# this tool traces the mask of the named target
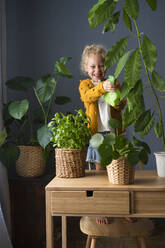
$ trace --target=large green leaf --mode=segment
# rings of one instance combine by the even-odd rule
[[[98,148],[103,142],[104,138],[102,134],[97,133],[93,135],[90,140],[90,145],[93,147]]]
[[[135,108],[139,108],[143,110],[144,110],[144,106],[143,91],[142,81],[140,80],[138,80],[134,88],[130,90],[130,92],[128,94],[127,99],[129,110],[134,110]],[[136,106],[137,104],[138,101],[138,106]]]
[[[134,145],[139,147],[143,147],[144,149],[147,153],[151,153],[150,146],[149,148],[148,144],[143,141],[138,140],[134,135],[133,137],[133,143]]]
[[[128,86],[126,81],[124,81],[121,86],[120,94],[121,92],[120,98],[121,100],[127,96],[130,90]]]
[[[50,143],[50,140],[52,136],[51,132],[48,127],[49,126],[46,125],[42,126],[42,127],[38,129],[37,134],[37,138],[40,145],[44,148]]]
[[[108,158],[112,156],[112,146],[109,144],[103,142],[99,147],[98,150],[101,157],[105,157]]]
[[[33,79],[29,77],[18,76],[16,77],[15,77],[7,81],[6,84],[8,88],[19,91],[26,91],[30,88],[34,87],[35,85],[35,83]]]
[[[157,53],[155,45],[152,43],[146,35],[143,35],[142,49],[142,53],[144,61],[146,65],[150,72],[152,72],[154,69],[157,59]]]
[[[157,90],[161,91],[165,91],[165,83],[162,77],[155,71],[153,71],[152,74],[152,81],[153,85]]]
[[[129,88],[133,88],[136,83],[138,80],[140,75],[141,67],[141,60],[140,53],[138,49],[135,49],[135,50],[129,58],[126,64],[125,69],[125,76],[124,81],[126,81]]]
[[[7,133],[6,128],[2,128],[4,129],[0,132],[0,146],[4,143],[7,137]]]
[[[57,82],[56,81],[51,75],[46,75],[44,76],[37,81],[36,89],[34,89],[35,91],[35,93],[38,97],[42,103],[48,102],[47,101],[51,98],[54,93],[54,91],[56,87]]]
[[[161,137],[163,132],[162,131],[162,127],[161,122],[159,122],[154,126],[154,130],[157,137],[160,138]]]
[[[132,51],[131,49],[130,51],[129,51],[122,56],[119,60],[115,70],[114,77],[117,78],[118,78],[126,63],[130,54]]]
[[[112,161],[112,156],[107,157],[109,158],[102,156],[104,157],[101,157],[100,163],[102,166],[106,166],[110,164]]]
[[[95,28],[104,22],[111,17],[112,14],[116,6],[116,3],[112,0],[101,0],[96,3],[89,12],[88,15],[88,21],[91,29]]]
[[[142,149],[139,154],[139,158],[141,162],[142,161],[143,164],[147,164],[148,160],[148,156],[147,152],[143,149]]]
[[[138,120],[136,122],[134,126],[134,131],[137,132],[143,131],[149,122],[151,118],[151,110],[149,109],[142,113]]]
[[[106,69],[107,69],[115,64],[120,58],[121,57],[122,57],[126,49],[128,42],[128,37],[125,37],[123,38],[114,44],[108,52],[105,60],[105,65]]]
[[[129,110],[128,105],[124,110],[123,114],[123,118],[122,122],[123,128],[126,128],[132,124],[133,124],[133,123],[135,120],[133,113],[134,113],[132,109],[132,111]]]
[[[119,150],[125,148],[126,144],[128,144],[128,139],[125,137],[121,135],[122,136],[117,136],[116,140],[116,144],[115,145],[117,150]]]
[[[25,115],[28,110],[29,106],[29,101],[26,99],[25,99],[21,101],[15,101],[10,104],[9,105],[8,107],[9,113],[13,118],[21,120],[21,118]]]
[[[129,17],[124,9],[123,10],[123,20],[128,29],[132,32],[132,25],[130,17]]]
[[[119,120],[112,118],[109,120],[109,123],[110,127],[115,128],[121,128],[121,124]]]
[[[115,13],[112,15],[112,16],[107,22],[104,26],[102,33],[104,34],[104,33],[109,31],[114,32],[115,30],[116,25],[119,21],[120,12],[119,11]]]
[[[16,162],[19,157],[20,151],[18,147],[17,146],[9,145],[5,144],[4,146],[0,147],[0,160],[6,167],[13,166],[14,166]]]
[[[59,105],[63,105],[71,102],[72,101],[71,98],[64,96],[57,96],[55,99],[55,103]]]
[[[116,141],[116,137],[115,133],[111,132],[112,133],[108,134],[105,136],[103,144],[106,145],[106,144],[110,145],[114,145]]]
[[[131,164],[129,165],[136,165],[139,161],[140,160],[139,157],[139,151],[130,151],[128,154],[127,158],[129,163]]]
[[[139,132],[139,134],[142,138],[143,137],[148,134],[154,125],[155,120],[154,115],[155,114],[152,114],[150,119],[146,126],[145,126],[144,130]]]
[[[134,123],[140,116],[145,110],[145,107],[143,95],[143,91],[142,84],[141,80],[138,80],[135,86],[129,93],[127,97],[128,101],[128,105],[125,109],[123,115],[123,127],[125,128]],[[137,103],[138,101],[138,105]]]
[[[129,17],[130,17],[135,20],[137,19],[139,12],[139,7],[138,0],[124,0],[124,9]]]
[[[58,61],[63,64],[65,65],[68,61],[72,59],[72,57],[60,57]]]
[[[154,12],[157,8],[157,0],[146,0],[147,3]]]
[[[70,71],[65,65],[65,64],[59,61],[57,61],[54,67],[54,72],[58,75],[63,77],[72,78],[72,75]]]

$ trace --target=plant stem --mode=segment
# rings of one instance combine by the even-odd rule
[[[45,126],[47,123],[47,116],[44,109],[43,105],[40,100],[36,90],[37,89],[33,88],[34,90],[35,95],[41,107],[42,111],[44,115],[45,122]]]
[[[141,55],[143,62],[145,70],[147,76],[148,82],[149,83],[154,96],[156,100],[159,114],[160,121],[162,132],[162,141],[164,150],[165,152],[165,136],[164,131],[163,120],[162,113],[158,97],[155,90],[149,75],[149,72],[143,57],[142,50],[140,35],[140,34],[136,21],[134,20],[135,27],[136,27],[138,42],[139,47],[139,51]]]
[[[49,101],[48,108],[46,115],[47,118],[46,118],[48,121],[48,118],[51,107],[54,95],[54,94],[56,87],[57,83],[59,80],[59,78],[57,78],[55,87],[54,88],[52,95]],[[46,122],[46,124],[47,124],[47,123]]]

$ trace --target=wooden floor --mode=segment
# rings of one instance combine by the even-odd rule
[[[86,235],[83,234],[79,229],[79,217],[69,217],[68,220],[68,248],[85,248],[86,239]],[[165,248],[165,219],[154,219],[153,221],[155,225],[154,233],[147,239],[147,248]],[[131,239],[127,238],[102,238],[97,241],[97,248],[133,248],[133,243]],[[60,227],[58,223],[58,233],[55,237],[55,242],[56,248],[61,248],[61,236]],[[59,223],[59,220],[56,221]]]

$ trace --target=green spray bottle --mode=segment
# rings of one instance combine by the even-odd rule
[[[113,92],[108,92],[104,94],[104,101],[108,103],[109,105],[114,106],[118,105],[120,101],[121,94],[119,90],[117,89]],[[112,75],[111,74],[108,78],[110,82],[110,83],[114,83],[115,81],[115,77]]]

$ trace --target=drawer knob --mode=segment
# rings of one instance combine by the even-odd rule
[[[86,196],[89,197],[93,197],[93,191],[86,191]]]

